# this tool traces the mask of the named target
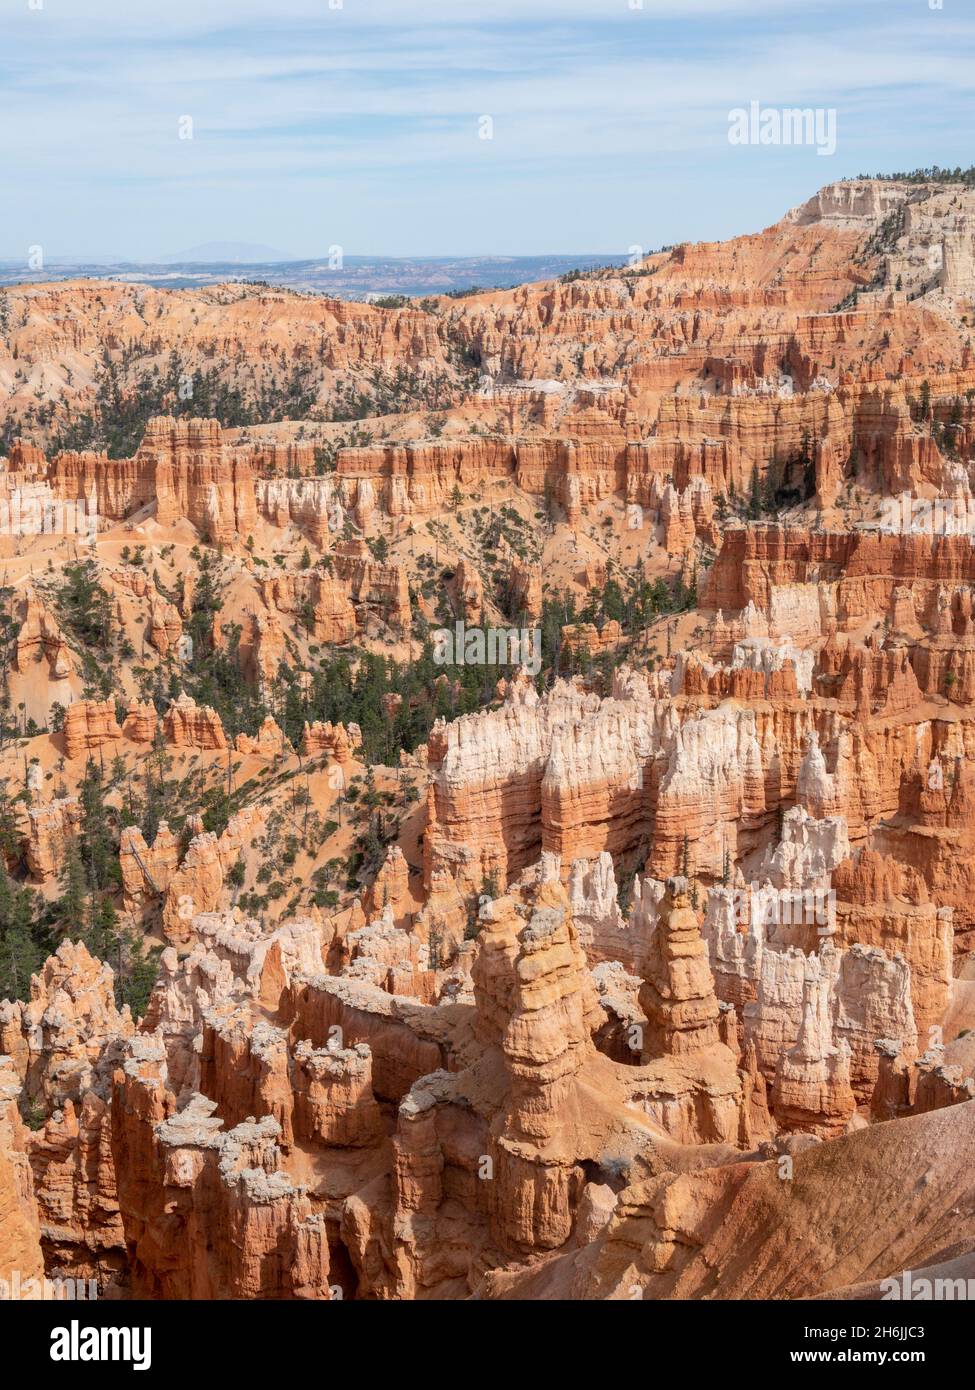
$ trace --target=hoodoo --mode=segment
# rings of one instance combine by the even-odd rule
[[[968,1170],[975,1089],[975,547],[963,527],[975,490],[975,191],[971,177],[932,173],[833,182],[764,231],[476,294],[344,300],[248,280],[170,288],[115,277],[9,283],[0,292],[0,501],[98,502],[95,535],[0,536],[5,657],[0,673],[0,1278],[77,1277],[122,1308],[136,1300],[811,1299],[852,1295],[913,1269],[971,1258],[975,1229]]]

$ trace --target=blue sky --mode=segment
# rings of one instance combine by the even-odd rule
[[[966,0],[834,0],[493,0],[230,0],[0,0],[0,165],[3,175],[0,257],[20,258],[40,244],[48,261],[66,254],[149,258],[212,240],[263,242],[298,256],[316,256],[339,244],[348,256],[611,252],[759,230],[829,180],[867,170],[974,162],[975,5]],[[823,158],[812,147],[730,146],[727,113],[754,100],[764,105],[836,108],[837,151]],[[182,116],[193,117],[193,140],[178,139]],[[483,115],[493,118],[493,140],[477,136]]]

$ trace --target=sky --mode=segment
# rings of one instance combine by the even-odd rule
[[[323,256],[336,245],[348,256],[625,254],[686,240],[710,240],[762,229],[827,182],[861,172],[972,163],[975,156],[975,5],[972,0],[928,0],[0,0],[0,257],[18,260],[40,246],[44,258],[106,256],[146,261],[209,241],[260,242],[298,258]],[[835,153],[820,154],[815,145],[730,144],[730,113],[755,101],[762,111],[802,106],[835,113]]]

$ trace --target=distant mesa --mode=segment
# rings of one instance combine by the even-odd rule
[[[157,262],[162,264],[219,263],[257,264],[294,261],[300,259],[292,254],[261,243],[226,241],[210,241],[178,252],[160,256]]]

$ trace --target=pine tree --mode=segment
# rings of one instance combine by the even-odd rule
[[[116,991],[118,992],[124,972],[124,963],[122,957],[122,937],[119,930],[117,913],[110,895],[93,893],[90,898],[88,930],[86,936],[86,943],[91,953],[112,965],[116,976]]]
[[[130,932],[126,932],[124,942],[129,962],[120,992],[120,1006],[127,1003],[136,1021],[144,1015],[152,989],[157,979],[159,960],[163,947],[153,947],[145,952],[142,942]]]
[[[209,555],[204,553],[200,563],[198,579],[193,596],[192,610],[188,625],[190,635],[194,644],[194,656],[211,652],[213,648],[213,629],[216,616],[223,606],[222,602],[217,593]]]
[[[602,602],[603,612],[607,619],[612,620],[622,621],[625,615],[624,610],[624,604],[622,592],[618,583],[615,579],[608,579],[605,586]]]
[[[7,793],[7,781],[0,781],[0,858],[12,862],[19,851],[19,836],[17,830],[16,815]]]
[[[44,955],[34,941],[29,928],[21,923],[7,927],[0,938],[0,998],[25,1001],[29,999],[31,975],[38,971],[43,963]]]
[[[95,762],[89,759],[79,793],[81,809],[80,847],[89,889],[95,892],[111,887],[118,879],[117,845],[113,834],[109,809],[105,802],[105,794],[101,770]]]
[[[92,559],[81,564],[65,567],[65,584],[58,594],[59,609],[64,625],[84,646],[103,652],[111,648],[113,629],[113,607],[109,594],[99,583],[97,567]]]
[[[0,998],[27,1000],[29,996],[30,977],[41,967],[45,954],[40,934],[35,926],[34,895],[11,880],[5,868],[0,863]]]
[[[74,938],[82,936],[86,915],[86,878],[80,851],[76,840],[72,839],[66,844],[61,873],[62,892],[54,907],[54,916],[62,931],[63,936]]]

